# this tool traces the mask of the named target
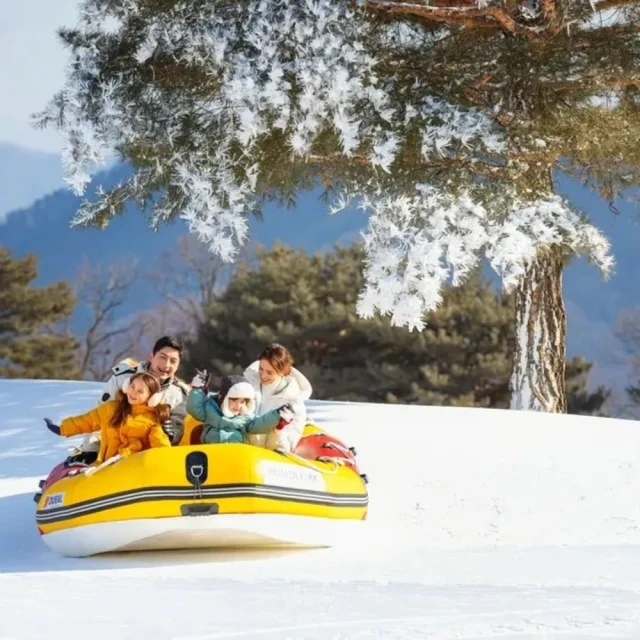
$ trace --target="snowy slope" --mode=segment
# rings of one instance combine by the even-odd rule
[[[95,638],[148,638],[186,640],[225,638],[384,639],[465,638],[537,639],[640,638],[640,429],[635,422],[497,411],[314,402],[309,404],[312,418],[358,447],[361,466],[368,474],[371,505],[366,535],[356,544],[316,551],[151,553],[80,559],[58,558],[40,542],[33,520],[36,485],[72,444],[45,431],[42,416],[57,419],[84,410],[96,401],[99,384],[0,380],[0,604],[0,640],[62,637],[70,631]]]

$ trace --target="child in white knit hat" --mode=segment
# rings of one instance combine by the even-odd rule
[[[284,427],[292,421],[294,415],[291,405],[286,404],[260,416],[256,416],[256,390],[243,376],[226,376],[222,378],[219,391],[210,395],[207,388],[211,376],[205,371],[196,374],[191,383],[192,389],[187,400],[187,413],[204,424],[201,441],[206,444],[221,443],[247,443],[247,434],[267,434]]]

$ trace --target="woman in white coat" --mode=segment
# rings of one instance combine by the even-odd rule
[[[273,343],[262,352],[257,360],[246,368],[243,375],[257,390],[256,406],[257,415],[261,415],[288,403],[292,405],[295,415],[291,423],[282,429],[266,435],[251,435],[248,440],[253,444],[272,450],[276,449],[287,452],[293,451],[298,444],[306,424],[306,409],[304,402],[312,395],[312,388],[307,378],[293,366],[293,358],[287,348],[277,343]]]

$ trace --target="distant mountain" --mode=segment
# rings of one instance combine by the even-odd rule
[[[65,188],[42,198],[29,208],[9,215],[4,225],[0,225],[0,242],[20,257],[32,251],[39,257],[39,277],[37,283],[42,284],[62,279],[74,280],[84,255],[89,257],[94,265],[101,264],[106,265],[131,258],[137,258],[142,266],[152,267],[166,250],[177,250],[177,237],[189,233],[185,222],[179,219],[155,232],[150,229],[145,218],[135,206],[129,206],[123,215],[116,218],[104,229],[70,227],[69,223],[77,210],[81,200]],[[250,220],[250,241],[269,247],[277,240],[310,251],[324,250],[335,243],[351,244],[366,223],[366,216],[360,211],[345,212],[332,216],[326,213],[326,207],[318,200],[319,192],[300,195],[295,210],[287,210],[271,205],[266,205],[262,221],[254,218]],[[149,287],[140,285],[122,312],[128,314],[151,306],[160,300],[158,294]],[[119,165],[108,171],[98,174],[89,188],[87,197],[92,197],[98,185],[108,189],[127,177],[129,170],[125,165]]]
[[[59,155],[34,150],[12,144],[0,142],[0,225],[9,212],[28,207],[37,199],[63,186],[63,172]],[[0,239],[3,231],[0,227]]]
[[[597,225],[611,240],[617,263],[615,275],[605,283],[596,269],[588,265],[584,259],[574,260],[564,272],[564,291],[568,320],[568,356],[580,354],[595,362],[591,384],[602,383],[621,389],[628,383],[620,346],[613,333],[613,326],[620,310],[640,304],[640,226],[635,208],[630,204],[620,206],[621,214],[616,216],[604,201],[574,182],[562,178],[559,185],[563,194],[589,214]],[[188,233],[186,224],[181,219],[152,233],[143,215],[133,205],[121,216],[113,220],[106,230],[70,228],[69,223],[81,201],[68,190],[60,190],[40,199],[27,209],[8,216],[5,224],[0,226],[0,243],[21,256],[32,250],[39,256],[40,284],[62,279],[73,279],[85,254],[94,264],[114,262],[132,256],[138,257],[141,264],[153,265],[164,251],[176,249],[176,237]],[[266,207],[263,221],[252,219],[250,223],[250,240],[269,247],[277,240],[310,251],[323,250],[336,243],[350,244],[366,225],[366,215],[358,210],[348,210],[330,217],[317,191],[300,195],[294,209],[288,210],[272,205]],[[147,286],[140,286],[123,312],[127,314],[156,304],[160,297]],[[99,185],[108,188],[127,176],[128,168],[120,165],[94,178],[89,194]]]

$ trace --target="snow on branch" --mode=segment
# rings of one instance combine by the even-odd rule
[[[499,221],[496,211],[488,210],[468,193],[457,197],[442,194],[430,186],[420,185],[414,197],[363,197],[362,206],[372,211],[367,231],[363,234],[366,252],[365,273],[365,287],[358,300],[358,314],[370,318],[376,311],[390,315],[392,324],[421,330],[425,327],[424,315],[440,305],[442,286],[449,280],[455,285],[460,284],[473,268],[478,266],[483,256],[487,257],[495,271],[501,275],[506,291],[512,290],[541,249],[556,244],[563,245],[576,255],[584,253],[608,276],[613,264],[609,242],[596,228],[575,212],[559,196],[551,196],[528,204],[516,200],[502,204],[507,207],[507,214]]]
[[[428,186],[419,186],[415,197],[364,197],[361,206],[372,211],[369,224],[364,237],[366,255],[365,272],[365,288],[358,301],[358,313],[364,317],[371,317],[377,308],[382,314],[391,314],[393,324],[421,329],[425,326],[422,318],[425,311],[436,308],[441,301],[441,287],[451,277],[458,284],[477,262],[477,256],[486,241],[486,211],[467,197],[456,198],[448,197]]]
[[[508,214],[502,222],[493,224],[489,231],[489,243],[486,249],[486,255],[495,271],[502,276],[504,285],[508,291],[514,288],[530,262],[534,260],[540,249],[554,245],[564,246],[567,250],[575,255],[585,254],[601,271],[606,277],[610,274],[614,261],[610,253],[610,244],[604,235],[583,216],[571,209],[561,197],[556,195],[549,196],[531,203],[516,202],[510,209]]]
[[[338,156],[364,170],[365,180],[344,178],[345,199],[358,199],[371,214],[366,234],[366,286],[359,299],[358,312],[365,317],[377,311],[392,315],[392,323],[422,329],[425,312],[439,305],[441,287],[448,279],[459,284],[485,255],[510,288],[539,249],[558,241],[576,253],[585,251],[606,273],[612,265],[606,240],[559,199],[551,197],[531,203],[493,202],[489,210],[474,192],[456,196],[431,186],[399,186],[403,171],[394,172],[399,155],[419,149],[416,171],[438,163],[478,164],[494,173],[504,166],[505,137],[491,113],[448,103],[415,78],[396,73],[386,47],[374,46],[387,36],[396,48],[415,46],[416,33],[371,21],[371,7],[419,7],[414,3],[332,0],[262,0],[150,3],[139,0],[84,0],[79,27],[66,35],[72,51],[66,84],[41,117],[41,123],[59,126],[66,140],[63,156],[68,181],[76,193],[83,194],[93,172],[117,150],[135,166],[131,180],[81,207],[74,222],[104,224],[131,199],[155,203],[151,218],[153,225],[180,214],[194,234],[224,261],[232,261],[248,235],[247,219],[264,194],[261,178],[273,171],[273,155],[293,164]],[[452,0],[451,6],[464,7],[466,16],[478,14],[499,21],[503,10],[496,2]],[[433,17],[440,8],[419,5]],[[383,183],[395,190],[384,192]]]
[[[486,154],[500,151],[504,144],[491,118],[476,109],[464,110],[433,96],[407,107],[402,118],[398,115],[396,77],[380,75],[378,54],[370,50],[372,28],[365,10],[354,2],[318,0],[248,0],[241,2],[177,3],[152,15],[136,0],[118,3],[84,0],[66,83],[41,120],[59,124],[66,140],[63,155],[66,178],[76,194],[83,194],[93,172],[118,149],[143,149],[145,180],[133,180],[129,196],[142,198],[145,185],[159,185],[168,193],[181,194],[156,205],[153,220],[165,220],[176,206],[192,231],[225,260],[232,260],[246,237],[247,218],[256,205],[262,141],[279,132],[292,159],[311,156],[316,141],[327,132],[338,135],[341,155],[349,160],[361,155],[372,169],[389,173],[396,158],[416,128],[422,132],[422,154],[425,159],[452,156],[452,149],[478,150]],[[93,219],[107,221],[113,210],[113,198],[106,194],[96,203],[84,203],[75,220],[86,225]],[[122,56],[114,63],[108,56],[119,48],[131,51],[124,72]],[[170,84],[187,74],[196,74],[195,87]],[[184,122],[190,122],[189,145],[177,146],[184,137]],[[135,34],[127,33],[128,17],[136,17]],[[163,76],[162,64],[173,65]]]

